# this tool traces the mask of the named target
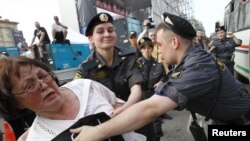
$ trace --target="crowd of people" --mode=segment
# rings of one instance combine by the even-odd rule
[[[72,81],[60,86],[53,71],[43,63],[43,45],[51,43],[46,29],[40,26],[39,22],[35,22],[34,36],[29,48],[35,56],[34,46],[38,48],[41,61],[38,61],[24,57],[1,57],[0,62],[0,110],[10,122],[18,119],[9,118],[18,116],[22,118],[28,113],[32,115],[32,123],[28,124],[30,130],[18,132],[19,141],[40,139],[45,140],[60,140],[61,137],[79,141],[101,141],[107,139],[115,141],[159,141],[164,134],[161,126],[163,118],[173,119],[166,113],[172,110],[181,110],[186,109],[192,113],[196,113],[213,120],[213,124],[234,124],[241,125],[250,124],[250,94],[239,81],[233,77],[233,60],[235,47],[241,45],[241,40],[237,38],[231,33],[226,32],[225,26],[216,25],[217,38],[210,42],[203,31],[197,30],[184,18],[168,13],[163,13],[162,23],[158,24],[154,29],[149,31],[148,23],[144,21],[144,29],[142,33],[130,32],[129,37],[131,48],[116,47],[116,35],[112,15],[102,12],[93,17],[88,24],[85,33],[93,50],[92,54],[78,68]],[[61,43],[66,40],[68,27],[59,22],[59,18],[55,15],[52,33],[54,42]],[[40,41],[33,45],[36,36]]]
[[[47,50],[46,46],[47,46],[52,43],[65,43],[69,44],[70,42],[71,41],[67,40],[67,36],[68,30],[67,32],[68,27],[64,25],[59,21],[59,17],[58,16],[54,16],[54,22],[52,25],[52,32],[51,32],[53,40],[51,41],[49,37],[49,35],[45,27],[41,26],[39,22],[37,20],[34,24],[35,28],[32,39],[30,44],[28,46],[24,38],[23,42],[19,42],[22,44],[20,44],[21,46],[25,45],[25,47],[19,47],[19,50],[22,51],[22,54],[24,57],[23,52],[23,48],[27,51],[29,50],[31,53],[31,58],[44,62],[46,62],[46,58],[44,56],[44,52],[48,51]],[[37,40],[39,41],[35,42],[37,38]]]

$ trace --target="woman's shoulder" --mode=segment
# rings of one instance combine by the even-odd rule
[[[119,47],[115,47],[115,48],[117,51],[119,56],[125,56],[132,55],[136,55],[137,51],[136,52],[136,48],[127,47],[123,48]]]
[[[87,79],[76,79],[74,80],[73,80],[69,82],[62,86],[60,87],[65,87],[71,89],[77,89],[78,88],[83,89],[85,87],[89,87],[92,81],[93,80]]]

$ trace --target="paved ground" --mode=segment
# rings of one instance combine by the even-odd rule
[[[164,120],[163,127],[162,125],[163,129],[164,135],[161,139],[161,141],[193,141],[193,139],[192,135],[188,133],[187,126],[188,122],[190,113],[188,111],[184,110],[185,111],[172,111],[168,113],[168,114],[172,116],[174,118],[171,120]]]
[[[192,136],[189,132],[188,127],[188,123],[190,114],[191,113],[185,110],[183,111],[172,111],[168,113],[168,114],[172,116],[174,118],[171,120],[164,120],[163,127],[162,125],[163,129],[164,135],[161,139],[161,141],[194,141],[194,140]],[[248,84],[246,84],[245,86],[250,92],[250,85]],[[206,129],[205,130],[206,132]]]

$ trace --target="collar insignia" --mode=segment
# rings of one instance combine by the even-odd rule
[[[179,71],[181,72],[176,72],[171,75],[171,79],[176,80],[181,78],[182,76],[183,71]]]
[[[100,64],[98,64],[98,68],[101,68],[103,66]]]
[[[124,55],[121,59],[123,60],[127,58],[125,57]]]

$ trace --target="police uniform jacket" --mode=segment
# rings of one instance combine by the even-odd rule
[[[225,65],[221,62],[216,64],[213,56],[206,53],[203,49],[195,47],[190,47],[187,51],[181,63],[175,68],[170,76],[169,80],[162,85],[156,88],[155,92],[159,95],[168,97],[178,104],[177,110],[181,110],[185,108],[189,110],[200,114],[206,117],[210,108],[214,103],[214,106],[209,117],[209,118],[214,119],[225,122],[229,122],[239,117],[239,116],[250,112],[250,95],[243,85],[232,76]],[[217,64],[221,73],[221,75],[218,73]],[[220,86],[220,77],[222,81]],[[216,95],[217,97],[217,101],[215,101]],[[220,91],[217,90],[221,87]]]
[[[122,49],[115,47],[114,50],[113,63],[111,67],[108,67],[105,62],[99,54],[98,52],[94,51],[87,60],[87,61],[79,65],[79,67],[75,75],[75,79],[78,78],[86,78],[94,80],[98,82],[99,82],[107,87],[115,93],[117,97],[122,99],[126,102],[128,98],[130,93],[130,89],[133,85],[138,84],[142,84],[140,83],[144,80],[137,66],[136,61],[137,57],[136,54],[136,50],[131,48],[126,49]]]
[[[153,94],[154,92],[154,84],[155,84],[161,80],[163,81],[165,79],[166,75],[165,69],[164,68],[162,64],[158,62],[157,61],[156,59],[152,57],[149,59],[148,60],[143,57],[139,57],[137,62],[140,70],[143,76],[144,80],[142,84],[142,90]]]
[[[215,50],[211,52],[214,53],[216,57],[217,57],[223,61],[225,63],[230,62],[232,56],[234,53],[236,45],[237,46],[234,40],[232,39],[234,38],[226,38],[222,40],[218,39],[216,39],[212,42],[210,46],[212,47],[212,46],[216,47],[213,49]]]

